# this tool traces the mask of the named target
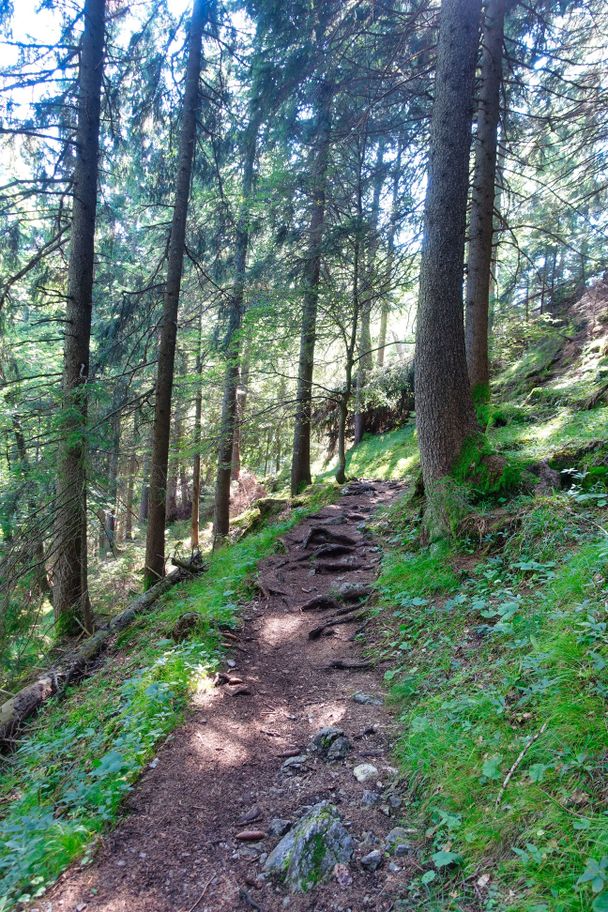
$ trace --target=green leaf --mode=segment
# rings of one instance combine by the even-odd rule
[[[441,850],[435,853],[431,856],[433,862],[438,869],[454,864],[457,864],[461,862],[461,856],[454,852]]]
[[[500,765],[503,758],[500,754],[496,756],[488,759],[483,763],[482,772],[483,776],[490,780],[497,780],[501,778]]]
[[[608,912],[608,892],[604,891],[597,896],[592,904],[592,908],[593,912]]]
[[[437,873],[434,869],[430,869],[424,873],[420,879],[422,884],[428,884],[432,882],[437,877]]]

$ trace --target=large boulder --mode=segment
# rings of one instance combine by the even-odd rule
[[[289,831],[281,840],[270,854],[264,865],[264,870],[284,882],[290,891],[296,893],[304,893],[330,877],[336,864],[347,864],[351,859],[354,848],[353,840],[344,826],[336,807],[328,801],[322,801],[311,808]]]

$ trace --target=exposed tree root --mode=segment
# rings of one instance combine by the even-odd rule
[[[351,623],[355,622],[364,618],[367,613],[364,611],[354,611],[340,616],[334,616],[309,631],[308,636],[309,639],[314,640],[319,638],[327,628],[333,627],[339,625]]]

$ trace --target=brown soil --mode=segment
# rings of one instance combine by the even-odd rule
[[[332,609],[300,611],[300,606],[344,583],[366,583],[376,576],[380,556],[361,519],[395,496],[398,486],[388,483],[351,484],[339,500],[285,535],[286,553],[272,556],[260,565],[261,594],[244,612],[244,627],[226,667],[226,676],[241,679],[248,693],[239,693],[239,684],[224,683],[197,697],[186,722],[168,739],[126,803],[124,820],[102,843],[91,865],[71,867],[37,905],[39,912],[235,912],[239,910],[332,912],[391,909],[416,865],[411,856],[389,859],[373,874],[362,869],[359,859],[374,848],[382,848],[381,839],[400,822],[401,811],[394,807],[400,787],[389,756],[393,721],[383,706],[358,704],[351,699],[355,692],[382,695],[382,675],[378,669],[330,669],[331,663],[354,664],[365,657],[360,644],[353,639],[361,619],[329,629],[334,632],[311,641],[307,633],[333,614]],[[273,817],[294,821],[304,808],[326,798],[335,803],[358,845],[346,877],[334,878],[305,896],[289,895],[283,888],[262,877],[260,854],[270,851],[279,839],[266,835],[257,843],[241,842],[235,836],[245,830],[266,831]],[[330,724],[344,729],[353,746],[346,759],[331,764],[308,752],[303,767],[281,768],[288,756],[305,751],[316,731]],[[309,535],[314,526],[355,539],[352,555],[334,558],[332,571],[315,573],[315,560],[296,560],[319,548],[319,534]],[[352,767],[364,762],[376,765],[379,774],[363,785],[356,781]],[[378,792],[379,803],[367,808],[361,801],[365,790]],[[342,562],[348,569],[335,569]]]

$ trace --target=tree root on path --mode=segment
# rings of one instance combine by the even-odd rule
[[[325,670],[370,670],[374,668],[374,663],[370,660],[359,660],[337,659],[329,663]]]
[[[344,624],[353,623],[364,618],[367,612],[354,609],[346,615],[346,613],[341,616],[336,615],[310,630],[307,637],[312,640],[318,639],[326,629],[335,626]]]
[[[303,546],[306,550],[311,544],[335,544],[348,545],[355,548],[361,542],[346,533],[337,533],[323,526],[312,526],[309,531],[303,542]]]

